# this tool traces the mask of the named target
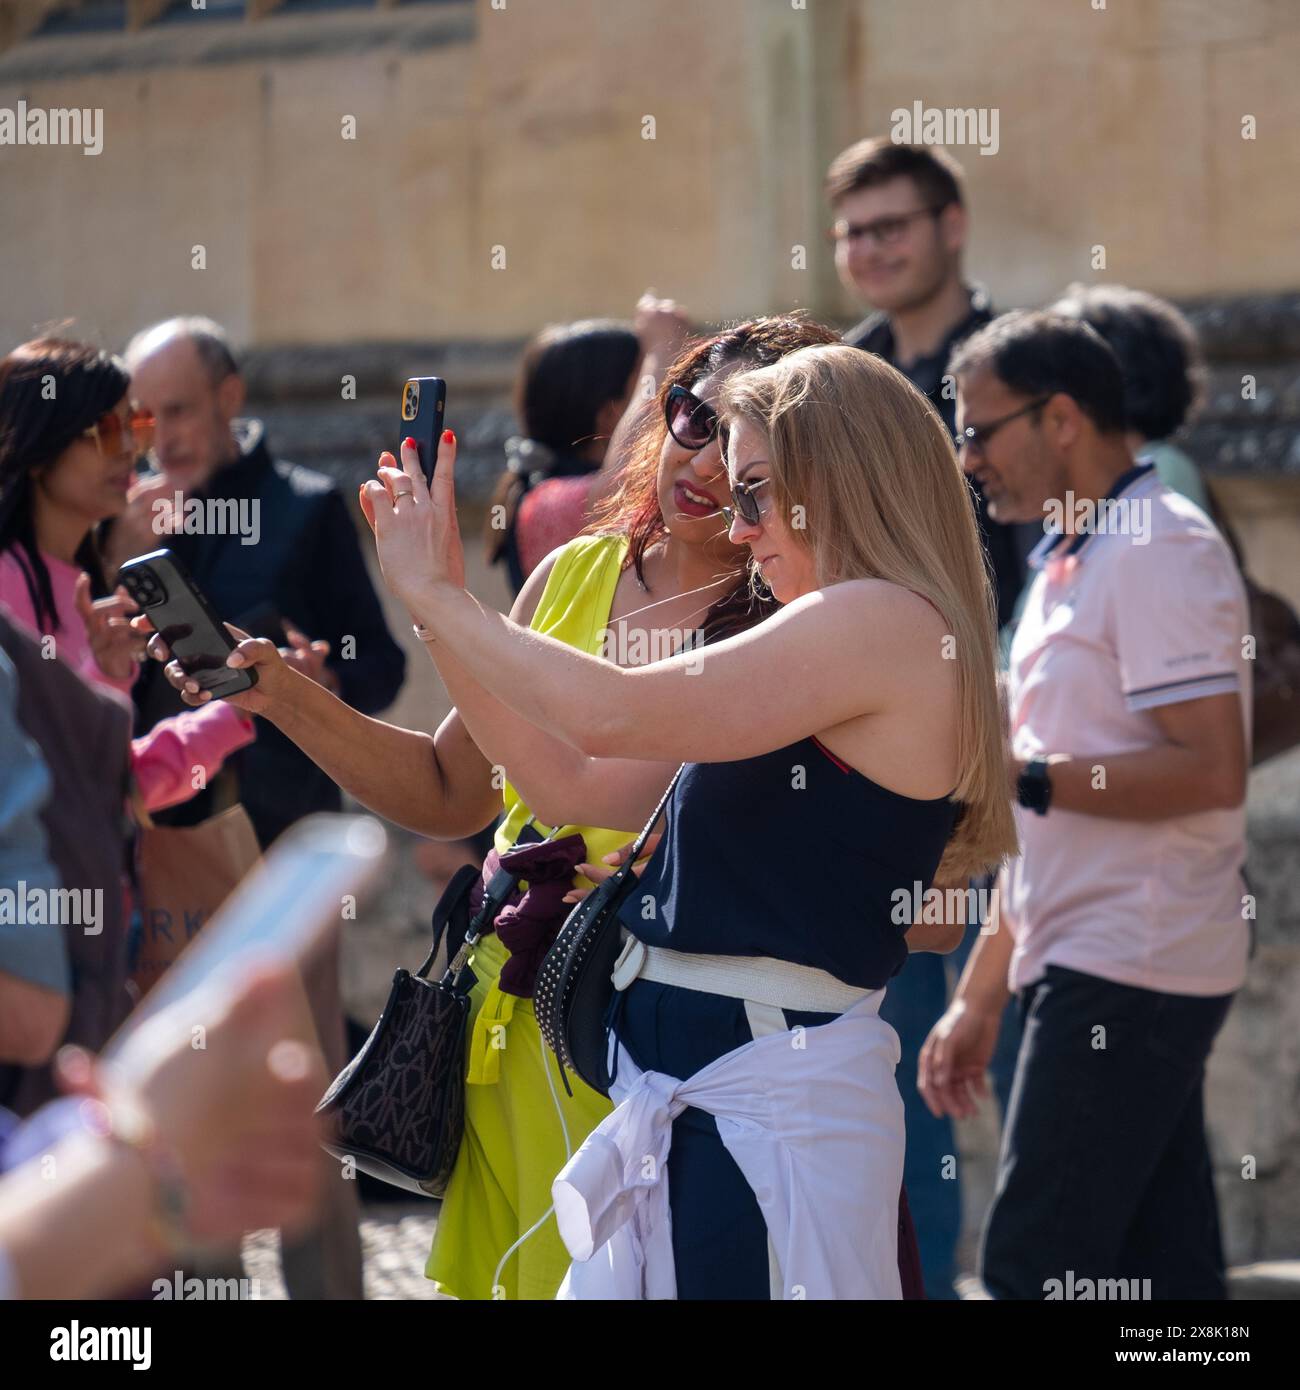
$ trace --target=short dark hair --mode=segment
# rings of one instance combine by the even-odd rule
[[[1102,434],[1121,432],[1126,428],[1123,378],[1116,354],[1096,331],[1081,319],[1051,312],[1017,310],[1002,315],[961,344],[948,367],[954,377],[987,368],[1012,391],[1033,397],[1062,393],[1072,398]]]
[[[860,189],[878,186],[900,177],[911,178],[927,203],[938,209],[952,203],[963,204],[963,172],[959,163],[942,148],[896,144],[886,137],[872,137],[860,141],[842,151],[830,164],[823,187],[827,201],[833,207],[845,196]]]
[[[1096,330],[1117,355],[1123,377],[1125,406],[1129,425],[1147,440],[1162,440],[1176,433],[1199,402],[1203,389],[1205,370],[1196,334],[1188,320],[1169,302],[1151,294],[1121,286],[1074,283],[1051,308],[1052,312],[1079,318]]]

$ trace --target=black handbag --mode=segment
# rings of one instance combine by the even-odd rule
[[[359,1170],[376,1179],[422,1195],[441,1198],[451,1177],[464,1130],[465,1045],[470,992],[476,980],[466,961],[476,942],[488,932],[519,878],[503,868],[490,879],[479,911],[470,916],[470,896],[481,870],[465,864],[450,881],[433,912],[433,946],[415,975],[401,968],[395,972],[388,1001],[366,1042],[328,1088],[315,1110],[330,1120],[330,1131],[321,1146],[341,1161],[351,1159]],[[442,977],[434,983],[427,979],[446,931],[449,961]]]
[[[623,946],[617,913],[638,882],[632,869],[681,776],[685,763],[676,771],[653,813],[620,869],[593,889],[570,913],[541,965],[534,993],[534,1013],[543,1037],[558,1059],[565,1091],[572,1096],[566,1068],[571,1069],[591,1088],[608,1096],[611,1081],[607,1063],[608,1046],[603,1022],[613,993],[612,973]]]

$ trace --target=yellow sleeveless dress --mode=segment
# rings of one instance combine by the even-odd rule
[[[552,1214],[541,1220],[551,1204],[550,1187],[568,1157],[611,1110],[610,1101],[571,1075],[573,1098],[566,1096],[554,1058],[541,1037],[531,1000],[501,993],[497,981],[509,952],[493,933],[480,942],[470,960],[478,980],[471,993],[464,1138],[441,1209],[425,1273],[445,1293],[464,1299],[553,1299],[570,1262]],[[575,538],[559,554],[530,625],[580,650],[599,655],[628,538],[621,536]],[[510,849],[531,812],[508,782],[503,789],[505,817],[494,838],[499,853]],[[590,863],[631,840],[636,832],[566,825],[559,834],[581,833]],[[510,1247],[537,1222],[542,1224],[502,1263]],[[544,836],[552,829],[538,822],[535,828]],[[591,887],[590,881],[579,875],[576,886]]]

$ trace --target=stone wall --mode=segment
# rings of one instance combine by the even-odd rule
[[[684,300],[705,320],[805,305],[824,316],[852,311],[833,274],[819,185],[829,158],[852,138],[890,130],[895,109],[979,107],[999,114],[996,154],[961,146],[973,212],[972,268],[1002,304],[1042,302],[1072,279],[1100,276],[1180,297],[1294,289],[1300,144],[1294,140],[1300,9],[1268,0],[1127,0],[1104,7],[1025,0],[929,0],[924,21],[900,0],[761,0],[545,1],[455,0],[228,21],[214,17],[111,33],[25,39],[0,54],[0,105],[101,107],[105,149],[93,159],[72,148],[0,146],[1,338],[19,342],[36,322],[72,314],[110,343],[164,314],[202,310],[227,322],[241,345],[513,338],[553,318],[626,312],[646,284]],[[194,269],[191,248],[202,244],[207,266]]]
[[[1250,783],[1250,883],[1257,900],[1256,943],[1246,985],[1232,1008],[1211,1060],[1207,1093],[1211,1142],[1229,1260],[1233,1263],[1300,1256],[1300,835],[1300,749],[1257,768]]]

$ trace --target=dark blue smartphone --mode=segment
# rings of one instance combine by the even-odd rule
[[[410,437],[414,438],[419,449],[421,467],[427,484],[431,485],[436,461],[438,443],[442,434],[446,395],[446,381],[437,377],[408,378],[403,388],[401,412],[402,428],[401,440]]]

